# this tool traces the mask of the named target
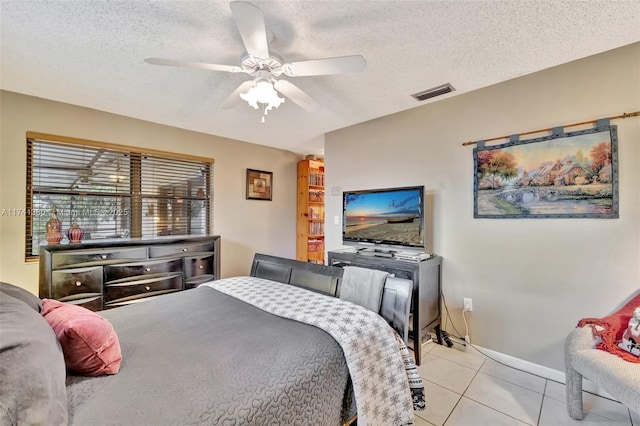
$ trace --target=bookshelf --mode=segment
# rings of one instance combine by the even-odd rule
[[[297,163],[297,230],[296,259],[303,261],[324,264],[325,238],[324,234],[325,218],[324,199],[325,195],[325,169],[324,162],[320,160],[304,160]]]

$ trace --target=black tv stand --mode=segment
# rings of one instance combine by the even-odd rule
[[[412,341],[417,365],[420,365],[422,355],[421,350],[421,344],[430,334],[430,330],[434,330],[438,343],[442,343],[442,337],[440,327],[441,320],[440,309],[441,279],[441,270],[442,258],[438,256],[432,256],[427,259],[422,259],[417,261],[405,260],[393,257],[394,253],[390,253],[386,256],[380,256],[373,247],[363,251],[328,251],[328,264],[334,266],[355,266],[386,271],[398,277],[412,280],[414,284],[412,307],[412,321],[409,334]]]

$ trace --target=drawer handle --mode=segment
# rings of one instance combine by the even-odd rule
[[[203,269],[203,265],[199,265],[199,269]]]
[[[148,292],[151,288],[149,286],[145,286],[145,288]]]
[[[78,281],[77,282],[76,280],[75,285],[78,287],[82,285],[82,282]]]
[[[107,259],[107,255],[106,254],[102,254],[104,255],[101,255],[102,260],[103,259]]]
[[[145,268],[146,273],[147,272],[151,271],[151,268]]]
[[[187,252],[189,250],[187,248],[183,248],[182,250],[183,252]]]

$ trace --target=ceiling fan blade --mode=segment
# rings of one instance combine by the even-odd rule
[[[270,57],[269,53],[266,28],[263,13],[259,8],[249,2],[239,1],[231,1],[230,7],[246,49],[248,54],[256,58],[267,59]]]
[[[249,80],[244,82],[224,101],[221,106],[224,109],[230,109],[236,107],[240,103],[241,99],[239,95],[244,92],[249,90],[254,84],[254,80]]]
[[[308,111],[313,112],[319,109],[320,105],[312,98],[292,83],[286,80],[277,80],[274,85],[274,88],[299,106]]]
[[[347,56],[321,59],[287,63],[283,65],[284,73],[289,76],[304,76],[325,75],[360,72],[364,71],[366,64],[366,60],[360,55]]]
[[[196,69],[200,69],[214,71],[223,71],[235,73],[240,72],[245,72],[241,67],[235,66],[215,64],[211,64],[176,60],[165,59],[157,58],[146,58],[145,62],[155,65],[159,65],[181,67]]]

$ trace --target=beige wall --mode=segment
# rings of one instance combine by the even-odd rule
[[[346,190],[424,184],[433,204],[433,226],[428,247],[444,257],[443,291],[456,328],[464,334],[461,310],[463,297],[472,297],[474,310],[469,316],[471,342],[480,346],[557,370],[563,370],[563,344],[565,336],[581,317],[606,315],[640,286],[640,117],[614,121],[618,127],[620,219],[473,219],[473,147],[460,146],[463,141],[483,139],[616,115],[640,110],[640,43],[455,97],[330,133],[325,136],[325,157],[327,172],[327,194],[331,194],[331,186]],[[341,214],[341,197],[327,195],[327,248],[341,248],[341,227],[333,224],[333,217]],[[448,330],[456,334],[449,320]]]
[[[174,128],[89,109],[9,92],[0,91],[0,209],[19,209],[25,206],[25,136],[27,131],[32,131],[77,138],[142,147],[215,158],[213,232],[221,236],[222,277],[248,274],[254,251],[294,258],[295,254],[296,165],[298,156],[290,152]],[[21,286],[37,294],[38,282],[38,263],[24,263],[25,216],[5,216],[0,216],[0,280]],[[272,171],[274,175],[273,201],[245,200],[245,176],[246,168]]]

